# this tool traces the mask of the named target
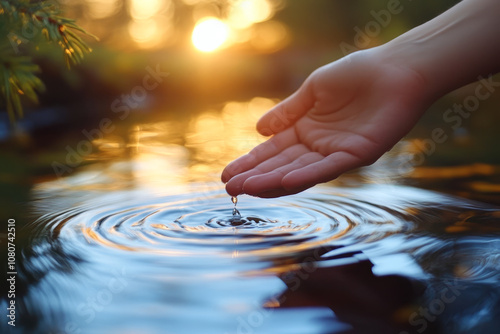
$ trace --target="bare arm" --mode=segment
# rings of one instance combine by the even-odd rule
[[[411,30],[380,47],[382,53],[386,54],[388,61],[394,61],[405,64],[421,74],[428,85],[429,92],[437,98],[461,86],[477,80],[478,76],[497,73],[500,69],[500,0],[464,0],[434,19]]]
[[[222,179],[229,194],[236,195],[243,193],[263,197],[275,197],[296,193],[322,182],[328,181],[351,169],[372,163],[402,138],[415,124],[426,109],[440,96],[467,83],[477,80],[478,76],[500,71],[500,0],[464,0],[448,11],[428,22],[379,47],[357,52],[320,68],[313,72],[296,92],[269,111],[258,123],[257,130],[264,135],[273,135],[270,139],[230,164],[223,170]]]

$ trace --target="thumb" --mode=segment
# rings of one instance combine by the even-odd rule
[[[314,106],[314,99],[310,87],[307,82],[293,94],[278,104],[261,117],[257,124],[257,130],[261,135],[270,136],[280,132],[291,126]]]

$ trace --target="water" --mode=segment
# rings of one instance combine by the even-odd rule
[[[178,134],[166,131],[170,122],[144,125],[134,129],[124,158],[102,161],[81,168],[71,176],[38,183],[32,190],[32,201],[26,205],[26,215],[33,221],[18,231],[17,325],[14,331],[2,321],[2,333],[218,333],[288,333],[496,333],[500,323],[500,209],[496,206],[391,182],[379,182],[377,165],[348,176],[339,182],[317,187],[297,195],[275,199],[261,199],[244,196],[229,198],[217,178],[221,166],[231,158],[216,155],[222,151],[237,155],[259,140],[246,137],[245,142],[217,140],[213,132],[207,142],[205,131],[214,131],[217,116],[202,115],[188,126],[185,143],[178,145]],[[248,130],[231,126],[233,139]],[[245,120],[240,124],[253,124],[255,120]],[[0,305],[3,310],[7,303],[3,298]]]
[[[234,207],[232,213],[232,218],[233,220],[237,220],[242,217],[241,216],[240,212],[238,211],[236,207],[237,203],[238,202],[237,197],[233,196],[232,195],[231,200],[234,205]]]

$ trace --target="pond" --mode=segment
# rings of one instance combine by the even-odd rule
[[[92,142],[93,151],[73,163],[74,172],[36,182],[23,214],[31,220],[16,230],[16,327],[9,326],[4,318],[1,323],[2,333],[135,333],[222,334],[431,333],[497,333],[500,325],[500,210],[498,206],[408,185],[393,165],[404,150],[400,147],[376,164],[345,175],[335,182],[318,186],[297,195],[274,199],[239,196],[236,207],[241,216],[233,216],[234,206],[219,179],[220,172],[227,163],[263,140],[255,134],[254,125],[259,116],[276,102],[269,99],[257,98],[247,102],[232,102],[190,117],[164,117],[148,123],[139,123],[129,126],[125,136],[112,133]],[[0,304],[4,311],[10,303],[4,294]]]

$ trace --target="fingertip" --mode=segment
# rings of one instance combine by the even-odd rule
[[[262,135],[268,137],[273,135],[274,134],[270,128],[269,127],[261,126],[260,128],[258,124],[257,127],[257,132]]]
[[[226,184],[228,182],[229,182],[234,175],[233,174],[229,172],[228,168],[227,167],[222,171],[221,176],[221,181]]]
[[[228,195],[236,197],[237,196],[243,194],[243,193],[240,189],[240,192],[237,188],[229,186],[228,185],[227,183],[225,189]]]
[[[256,125],[256,129],[258,133],[264,136],[268,137],[274,134],[275,134],[275,131],[274,133],[269,125],[269,124],[267,115],[273,111],[275,109],[273,109],[270,111],[259,120]]]
[[[245,189],[244,188],[244,184],[249,177],[251,178],[253,172],[254,173],[256,172],[254,171],[250,171],[243,173],[232,177],[226,184],[226,191],[229,195],[234,196],[235,196],[246,193]]]
[[[309,110],[314,106],[314,100],[310,90],[304,86],[303,86],[287,98],[276,105],[265,114],[261,118],[257,123],[257,131],[264,136],[269,136],[280,132],[290,127]]]
[[[271,109],[264,115],[260,118],[256,125],[256,129],[261,135],[266,136],[270,136],[278,133],[284,130],[291,125],[291,122],[284,117],[283,116],[286,102],[283,101]]]
[[[242,182],[238,182],[238,180],[233,178],[233,179],[226,183],[225,188],[226,192],[231,196],[237,196],[243,193]]]
[[[240,163],[236,160],[227,165],[222,172],[221,177],[221,182],[226,183],[230,180],[235,176],[243,172],[243,168],[242,168]]]

